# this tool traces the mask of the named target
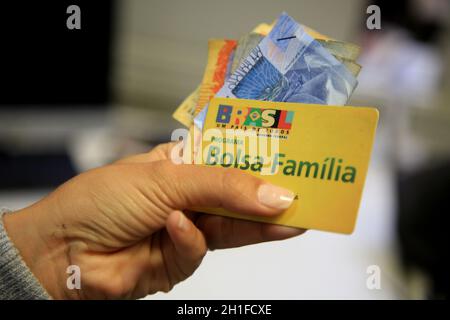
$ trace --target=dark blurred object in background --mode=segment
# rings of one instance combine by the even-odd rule
[[[399,83],[394,86],[397,90],[387,99],[392,107],[389,120],[393,128],[393,132],[398,134],[393,143],[398,196],[398,212],[397,229],[402,261],[407,270],[420,272],[425,275],[430,285],[430,291],[426,293],[428,298],[440,299],[448,297],[448,217],[450,213],[450,158],[435,155],[430,151],[429,144],[424,146],[418,137],[413,135],[410,119],[415,107],[429,118],[434,118],[430,115],[441,112],[442,116],[434,116],[435,120],[444,119],[450,106],[450,102],[446,101],[443,106],[439,106],[434,97],[443,81],[441,74],[448,61],[442,61],[441,36],[447,27],[450,5],[448,0],[400,0],[396,1],[376,0],[368,3],[380,6],[382,18],[382,29],[375,32],[365,32],[365,39],[370,51],[371,43],[380,43],[385,39],[397,37],[383,52],[395,56],[394,49],[417,47],[407,58],[406,51],[401,51],[398,71],[390,74],[391,80],[396,78]],[[404,71],[414,69],[413,61],[422,63],[417,72]],[[406,81],[411,85],[403,90],[398,90]],[[391,63],[393,59],[386,58],[384,64]],[[405,41],[404,47],[393,45]],[[425,116],[418,120],[424,122]],[[378,76],[383,77],[380,71]],[[448,134],[442,139],[447,139]],[[404,81],[398,81],[403,77]]]
[[[448,246],[449,242],[448,231],[448,216],[450,212],[450,162],[429,169],[407,174],[399,174],[398,179],[399,206],[398,227],[399,238],[401,246],[401,255],[406,267],[420,270],[429,276],[431,284],[431,291],[428,298],[435,299],[442,299],[448,297],[448,286],[449,282],[448,269],[449,253]]]
[[[2,3],[0,11],[0,34],[1,38],[0,67],[1,86],[0,111],[0,188],[37,188],[57,186],[75,174],[74,167],[69,159],[65,145],[65,128],[83,123],[66,123],[55,121],[54,115],[58,114],[57,120],[66,113],[66,122],[74,121],[70,114],[78,114],[80,109],[88,113],[93,110],[104,110],[109,101],[109,86],[110,54],[114,1],[79,1],[58,0],[53,1],[9,1]],[[70,14],[66,13],[68,7],[74,4],[81,8],[81,30],[69,30],[66,25],[66,21]],[[59,141],[46,149],[33,148],[33,144],[56,140],[55,135],[60,136]],[[27,129],[32,126],[40,127],[38,136],[31,130]],[[55,131],[53,126],[60,126]]]
[[[407,30],[414,39],[421,42],[431,43],[435,43],[445,28],[445,22],[448,17],[448,12],[449,7],[448,0],[398,0],[394,1],[384,0],[371,0],[367,5],[377,5],[381,8],[382,24],[382,30],[387,26],[392,25]]]
[[[55,1],[7,1],[2,3],[0,14],[0,28],[2,45],[0,64],[2,86],[0,103],[1,107],[15,105],[27,105],[31,107],[43,105],[59,108],[69,105],[105,105],[108,100],[108,74],[110,58],[111,26],[111,17],[113,1],[98,0],[94,1],[78,1],[59,0]],[[66,13],[67,8],[73,4],[79,5],[81,10],[81,30],[69,30],[66,25],[66,21],[70,14]]]

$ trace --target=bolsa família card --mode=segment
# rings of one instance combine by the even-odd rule
[[[208,166],[220,166],[228,168],[236,168],[293,191],[296,197],[291,207],[278,217],[261,217],[241,215],[218,208],[200,208],[204,212],[301,228],[321,230],[347,234],[353,233],[368,168],[378,120],[378,112],[376,108],[366,107],[333,106],[221,98],[211,100],[202,131],[202,144],[196,158],[195,163]]]

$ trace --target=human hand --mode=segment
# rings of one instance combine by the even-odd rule
[[[83,173],[67,182],[36,204],[4,217],[4,223],[9,235],[27,264],[52,297],[57,299],[72,298],[92,299],[113,298],[137,298],[160,291],[169,291],[174,285],[190,276],[199,265],[208,248],[213,249],[228,248],[267,241],[284,239],[303,233],[303,230],[212,215],[189,212],[191,207],[221,207],[243,214],[270,216],[279,214],[291,204],[293,197],[292,193],[237,170],[189,165],[174,165],[168,157],[172,144],[160,145],[149,153],[126,158],[113,164]],[[78,265],[81,271],[81,290],[71,290],[66,287],[66,268],[70,265]]]

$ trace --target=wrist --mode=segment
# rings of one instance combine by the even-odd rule
[[[38,202],[37,204],[10,214],[5,214],[3,218],[3,223],[9,238],[19,252],[24,262],[51,297],[55,299],[60,299],[71,298],[74,293],[66,290],[66,270],[68,263],[66,244],[62,235],[53,224],[49,222],[47,218],[41,210],[41,206]]]

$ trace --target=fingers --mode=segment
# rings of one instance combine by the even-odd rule
[[[262,215],[273,215],[281,213],[291,205],[295,195],[290,191],[270,184],[236,169],[215,168],[203,166],[183,165],[176,165],[169,160],[171,152],[177,147],[177,141],[156,146],[151,152],[137,155],[120,160],[117,164],[152,164],[159,163],[156,167],[147,169],[161,172],[151,179],[157,179],[163,190],[167,190],[168,197],[175,201],[176,206],[171,206],[173,210],[198,209],[202,207],[222,207],[240,213]]]
[[[294,237],[302,234],[306,232],[307,231],[306,229],[302,229],[285,226],[279,225],[264,224],[264,226],[262,226],[262,232],[264,236],[265,241],[283,240],[286,239]]]
[[[294,228],[277,225],[247,221],[225,217],[209,215],[204,214],[197,219],[196,223],[198,227],[203,233],[210,249],[217,249],[230,248],[253,244],[270,241],[281,240],[297,236],[305,232],[307,230]]]
[[[157,176],[154,180],[160,182],[160,190],[176,209],[180,210],[205,207],[221,207],[237,213],[269,216],[280,214],[292,204],[295,195],[291,191],[271,184],[237,169],[212,167],[193,165],[175,165],[168,161],[161,161],[152,165],[152,169]]]
[[[179,270],[184,276],[188,276],[193,273],[200,263],[207,251],[206,241],[200,230],[180,211],[174,211],[169,216],[166,225],[167,231],[173,243],[177,253],[176,264]]]

